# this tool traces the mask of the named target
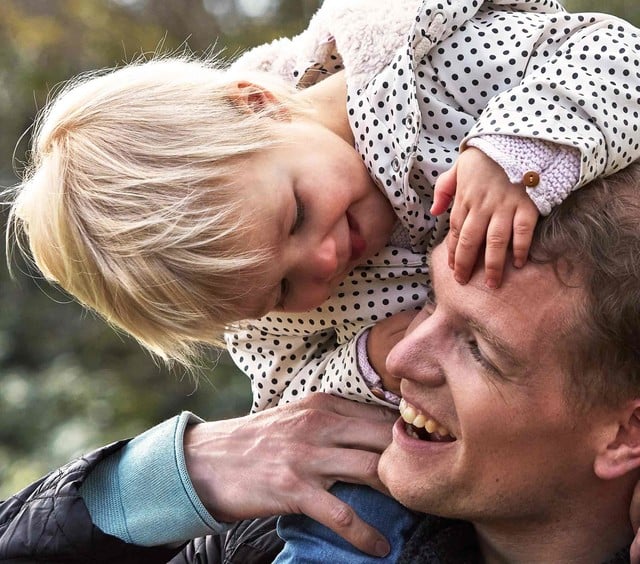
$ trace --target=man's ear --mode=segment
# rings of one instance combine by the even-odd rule
[[[607,480],[618,478],[640,467],[640,399],[635,399],[624,406],[618,411],[619,417],[617,422],[612,422],[609,435],[603,437],[603,444],[594,463],[594,471],[599,478]]]
[[[264,87],[248,81],[238,81],[230,85],[229,90],[230,90],[229,97],[234,104],[247,111],[255,113],[273,110],[273,117],[286,117],[288,113],[277,98],[271,91]]]

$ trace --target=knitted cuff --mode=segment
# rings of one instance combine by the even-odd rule
[[[553,207],[562,203],[578,182],[580,173],[580,153],[578,149],[541,140],[507,135],[482,135],[468,140],[466,145],[476,147],[502,167],[512,183],[525,185],[528,194],[542,215],[547,215]]]
[[[157,546],[178,543],[200,536],[219,533],[229,528],[229,524],[217,522],[208,512],[198,497],[187,472],[184,457],[183,438],[186,425],[202,421],[188,411],[161,423],[130,441],[124,448],[101,462],[88,476],[80,491],[95,525],[103,531],[127,542],[144,546]]]
[[[372,394],[378,398],[383,399],[395,405],[399,405],[400,399],[395,393],[384,389],[382,380],[370,363],[367,351],[367,345],[370,329],[367,329],[359,336],[356,344],[358,368],[361,376],[369,388]]]

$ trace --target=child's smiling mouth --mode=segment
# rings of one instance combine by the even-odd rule
[[[359,226],[357,222],[347,210],[346,215],[349,227],[351,249],[350,258],[350,262],[356,261],[362,257],[366,251],[367,245],[365,240],[360,233]]]

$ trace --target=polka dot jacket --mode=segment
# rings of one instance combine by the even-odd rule
[[[255,412],[320,390],[360,401],[387,403],[373,394],[357,368],[357,338],[376,321],[399,311],[420,307],[428,297],[430,284],[425,254],[445,237],[449,218],[429,216],[435,178],[453,164],[460,147],[475,138],[486,140],[490,136],[515,136],[580,152],[579,182],[559,188],[550,182],[528,190],[542,214],[561,203],[569,192],[601,174],[611,174],[640,156],[638,131],[640,42],[636,29],[620,19],[601,14],[569,14],[553,0],[537,0],[480,2],[476,0],[398,0],[392,4],[386,0],[326,0],[303,34],[292,39],[282,39],[249,52],[234,64],[235,70],[246,68],[276,72],[304,88],[343,68],[347,74],[349,118],[358,149],[372,177],[389,198],[409,238],[408,248],[389,246],[349,275],[331,298],[316,310],[303,314],[272,313],[226,334],[230,356],[252,380]]]

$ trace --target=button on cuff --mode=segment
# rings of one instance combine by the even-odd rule
[[[538,172],[530,170],[524,173],[522,178],[522,182],[525,186],[529,188],[533,188],[537,187],[540,182],[540,176]]]

